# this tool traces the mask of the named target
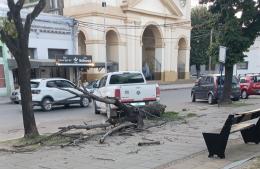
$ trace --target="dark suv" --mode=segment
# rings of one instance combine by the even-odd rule
[[[192,89],[191,94],[192,102],[195,102],[197,98],[198,99],[207,100],[209,104],[213,104],[217,102],[218,98],[219,98],[223,91],[224,79],[224,75],[221,80],[221,76],[218,74],[214,74],[210,75],[206,75],[199,78]],[[234,101],[238,101],[240,98],[240,88],[239,83],[236,77],[234,75],[233,77],[232,84],[232,88],[231,99]]]

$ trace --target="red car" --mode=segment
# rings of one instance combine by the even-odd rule
[[[255,74],[253,75],[248,75],[244,77],[240,78],[240,82],[241,96],[242,99],[247,99],[249,95],[260,95],[260,74],[255,75]]]

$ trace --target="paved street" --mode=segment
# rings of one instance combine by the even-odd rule
[[[41,133],[46,133],[55,132],[59,126],[65,126],[71,124],[79,124],[83,122],[87,122],[93,123],[103,121],[105,121],[105,116],[98,115],[94,115],[93,106],[86,108],[82,108],[77,105],[70,108],[66,109],[62,106],[50,112],[44,112],[39,109],[35,109],[35,115],[38,128]],[[4,140],[9,139],[20,137],[23,135],[23,128],[22,119],[21,106],[9,103],[2,103],[0,106],[0,140]],[[190,102],[190,89],[183,89],[181,90],[170,90],[161,92],[161,102],[166,105],[168,110],[177,110],[175,109],[181,110],[183,106],[186,102]]]

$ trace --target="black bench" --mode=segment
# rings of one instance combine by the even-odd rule
[[[252,123],[252,120],[260,117],[260,109],[256,110],[241,113],[231,114],[228,117],[223,127],[220,132],[216,133],[203,133],[203,135],[209,154],[209,158],[213,157],[215,155],[222,159],[225,158],[225,151],[228,139],[230,134],[233,133],[240,131],[242,136],[245,143],[252,143],[259,144],[260,140],[260,118],[256,123]],[[251,121],[250,123],[244,123],[247,121]]]

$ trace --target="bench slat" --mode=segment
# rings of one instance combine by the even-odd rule
[[[251,127],[255,125],[254,123],[241,123],[239,124],[233,125],[231,129],[230,133],[234,133],[240,131]]]
[[[235,113],[235,115],[239,115],[248,114],[256,113],[260,112],[260,109],[255,109],[257,110],[249,111],[245,112]]]

